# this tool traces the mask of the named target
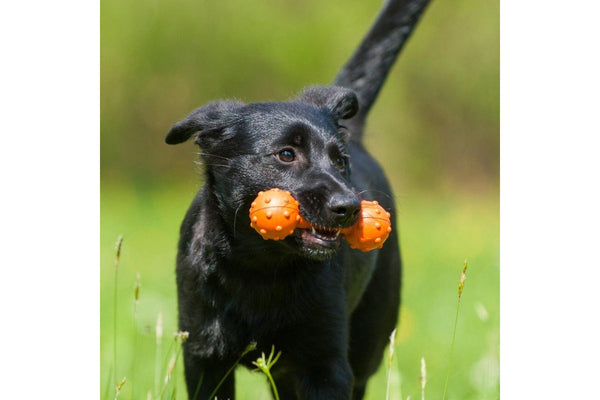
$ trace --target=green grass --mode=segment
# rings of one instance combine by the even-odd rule
[[[447,390],[445,399],[497,399],[499,395],[499,201],[497,194],[459,193],[452,195],[419,193],[405,190],[398,198],[399,210],[397,217],[404,263],[401,322],[398,329],[388,381],[387,352],[378,373],[369,382],[366,399],[385,399],[389,384],[389,399],[421,398],[421,358],[425,357],[427,368],[426,399],[442,399],[444,390],[457,305],[457,285],[464,259],[470,260],[466,284],[462,296]],[[115,398],[114,375],[118,381],[127,378],[119,394],[118,399],[146,399],[149,390],[155,400],[155,368],[159,375],[159,391],[169,398],[186,398],[181,357],[177,357],[167,386],[164,381],[170,360],[178,354],[179,342],[173,335],[176,331],[176,300],[174,268],[179,226],[187,207],[198,188],[197,184],[145,185],[138,183],[130,185],[103,184],[101,205],[101,376],[102,400]],[[236,372],[238,399],[258,400],[271,398],[268,381],[264,374],[238,368]],[[121,233],[124,239],[119,262],[117,297],[117,336],[113,334],[114,322],[115,242]],[[156,323],[159,312],[162,316],[163,338],[159,347],[156,341]],[[134,300],[137,273],[140,274],[139,301],[134,320]],[[118,351],[117,367],[113,368],[115,338]]]

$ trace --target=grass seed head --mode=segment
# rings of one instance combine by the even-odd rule
[[[118,268],[118,266],[120,258],[121,251],[123,239],[123,235],[121,233],[117,239],[115,246],[115,268]]]
[[[117,399],[119,395],[122,388],[126,382],[126,377],[123,377],[123,378],[116,386],[115,400]]]
[[[140,275],[138,272],[136,275],[136,281],[134,287],[134,312],[137,312],[137,308],[139,303],[139,292],[141,284],[140,281]]]
[[[392,368],[391,367],[395,346],[395,341],[397,329],[394,329],[390,335],[389,340],[389,349],[388,364],[388,368]]]
[[[175,340],[177,340],[181,343],[185,343],[189,337],[189,332],[185,331],[177,331],[179,332],[175,332],[174,337],[175,335]]]
[[[466,278],[466,273],[468,262],[469,261],[465,260],[463,266],[463,268],[461,272],[461,275],[458,288],[458,295],[459,299],[461,298],[464,287],[464,285]]]
[[[243,355],[245,355],[250,352],[255,350],[257,347],[257,342],[253,342],[255,341],[249,343],[243,353]]]

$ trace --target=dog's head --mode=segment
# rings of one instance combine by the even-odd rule
[[[293,101],[244,104],[236,101],[217,101],[197,109],[173,126],[165,138],[168,144],[182,143],[192,137],[202,150],[200,154],[206,167],[207,183],[227,224],[240,235],[253,235],[257,240],[261,237],[250,229],[246,212],[259,191],[277,188],[290,191],[300,204],[300,213],[316,228],[312,229],[297,229],[293,236],[272,244],[312,259],[326,259],[332,257],[339,245],[340,228],[348,227],[357,220],[361,202],[351,186],[349,160],[346,152],[347,134],[339,122],[355,115],[358,109],[358,100],[353,91],[341,87],[310,87]]]

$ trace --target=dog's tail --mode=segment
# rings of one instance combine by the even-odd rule
[[[347,127],[351,134],[351,139],[357,141],[361,140],[366,117],[374,102],[388,74],[398,55],[415,27],[429,0],[387,0],[376,20],[363,40],[352,56],[339,72],[333,84],[349,88],[356,92],[359,102],[359,110],[355,117],[346,122]]]

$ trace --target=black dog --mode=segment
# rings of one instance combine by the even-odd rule
[[[246,355],[240,362],[249,367],[259,352],[269,353],[272,346],[283,354],[272,370],[281,399],[362,399],[368,378],[377,370],[389,337],[397,322],[400,290],[400,258],[396,228],[382,249],[365,253],[351,249],[339,238],[339,229],[354,224],[360,207],[360,199],[376,199],[395,216],[392,191],[382,170],[360,143],[365,119],[396,57],[411,32],[428,1],[389,0],[365,39],[331,86],[309,88],[292,101],[245,104],[233,101],[218,101],[198,109],[172,127],[166,138],[168,144],[181,143],[193,136],[202,150],[201,156],[206,166],[206,183],[194,200],[182,224],[177,261],[177,276],[180,329],[190,333],[184,347],[185,372],[189,398],[205,400],[212,394],[222,400],[234,398],[234,375],[230,374],[219,387],[220,382],[251,342],[256,342],[256,351]],[[288,189],[299,202],[301,214],[320,229],[297,229],[294,234],[281,241],[264,240],[250,226],[247,211],[259,191],[272,188]]]

